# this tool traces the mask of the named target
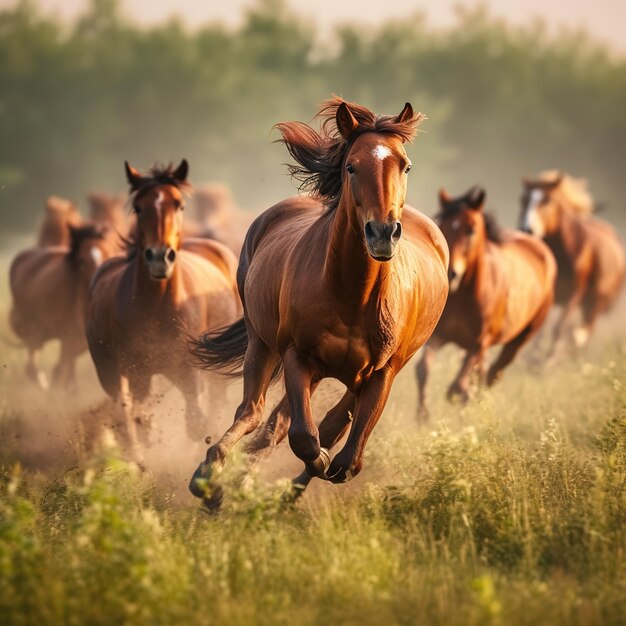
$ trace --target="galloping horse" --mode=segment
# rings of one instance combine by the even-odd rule
[[[141,403],[149,396],[152,375],[163,374],[183,393],[186,403],[186,423],[189,436],[196,441],[206,435],[205,419],[198,403],[199,378],[188,352],[188,336],[195,336],[206,328],[225,327],[240,315],[241,307],[235,285],[236,258],[225,246],[210,240],[182,240],[184,194],[190,185],[187,181],[188,165],[184,159],[178,167],[154,167],[146,177],[126,163],[126,172],[137,224],[129,255],[112,259],[102,266],[92,282],[88,311],[87,336],[90,350],[101,384],[109,396],[119,401],[117,415],[121,436],[137,460],[141,458],[138,436],[148,445],[150,420],[142,411]],[[214,393],[219,392],[220,386],[215,386]]]
[[[556,265],[550,250],[540,240],[518,232],[500,229],[492,216],[484,212],[485,190],[475,187],[453,200],[444,190],[440,191],[440,214],[435,218],[448,243],[450,251],[450,265],[449,270],[450,292],[447,303],[438,325],[425,347],[417,369],[419,393],[419,415],[423,418],[427,417],[426,398],[426,384],[430,366],[436,350],[447,342],[453,342],[466,351],[462,367],[448,391],[448,399],[458,394],[465,402],[469,397],[468,388],[470,375],[477,365],[482,369],[487,349],[497,344],[504,347],[488,371],[487,384],[492,385],[522,347],[541,327],[552,305]]]
[[[403,144],[412,139],[423,116],[407,104],[398,116],[377,116],[368,109],[336,97],[324,104],[319,114],[324,120],[320,133],[299,122],[278,123],[286,147],[298,164],[290,168],[314,197],[299,196],[280,202],[259,216],[248,231],[240,259],[237,278],[245,316],[217,337],[208,333],[197,342],[196,353],[207,369],[227,372],[244,377],[243,400],[236,412],[234,423],[217,443],[210,447],[190,483],[191,491],[212,507],[221,496],[205,488],[212,472],[223,465],[227,454],[238,441],[260,425],[267,387],[283,368],[289,410],[278,413],[283,423],[271,430],[280,438],[288,431],[290,448],[305,463],[305,482],[315,476],[340,484],[360,473],[365,445],[385,406],[395,376],[432,332],[444,307],[448,289],[446,273],[449,253],[443,236],[430,219],[404,204],[410,163]],[[328,377],[339,379],[347,388],[344,396],[316,428],[309,399],[319,381]],[[331,462],[329,452],[349,427],[347,443]]]
[[[99,264],[110,256],[112,251],[106,241],[103,230],[91,224],[79,227],[68,226],[69,247],[59,246],[36,247],[22,252],[14,260],[10,269],[10,286],[13,302],[9,320],[15,333],[22,339],[28,350],[27,376],[44,388],[48,387],[47,377],[38,368],[36,361],[39,350],[48,340],[59,339],[61,344],[60,358],[54,370],[53,382],[67,386],[75,384],[75,360],[86,348],[84,317],[89,283]]]
[[[576,309],[582,307],[582,324],[573,333],[574,343],[581,348],[587,343],[597,317],[611,308],[618,296],[623,282],[625,270],[624,250],[616,233],[610,225],[593,217],[593,202],[587,190],[585,181],[573,178],[557,171],[544,171],[535,180],[523,179],[524,189],[521,202],[520,228],[543,239],[553,252],[558,266],[558,275],[556,284],[555,303],[563,307],[553,331],[553,339],[550,355],[554,355],[563,332]]]
[[[41,247],[50,246],[63,246],[68,247],[70,244],[70,233],[68,229],[69,226],[76,227],[80,226],[83,221],[81,216],[75,204],[68,200],[55,196],[51,196],[47,198],[45,206],[45,214],[39,229],[38,240],[37,245]]]

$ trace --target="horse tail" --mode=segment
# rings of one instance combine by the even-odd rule
[[[243,365],[248,343],[248,335],[244,318],[241,318],[228,327],[217,332],[213,331],[206,332],[198,338],[191,340],[191,350],[200,368],[218,373],[229,378],[239,378],[243,376]],[[282,360],[274,370],[272,376],[272,383],[278,379],[282,371]]]

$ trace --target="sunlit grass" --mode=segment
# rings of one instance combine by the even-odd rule
[[[86,459],[62,458],[53,468],[36,470],[20,459],[20,448],[5,438],[1,449],[0,512],[0,624],[22,625],[145,624],[278,625],[282,624],[413,625],[623,624],[626,613],[626,344],[621,340],[600,340],[585,358],[566,360],[548,371],[531,371],[523,361],[515,364],[497,389],[480,392],[467,408],[447,404],[442,396],[457,367],[458,355],[453,349],[440,354],[432,377],[432,422],[422,427],[415,422],[415,385],[411,368],[400,375],[384,417],[369,442],[364,472],[348,486],[317,485],[292,508],[282,503],[287,481],[267,481],[262,471],[235,485],[240,454],[235,456],[223,511],[213,517],[163,484],[157,474],[141,472],[121,459],[114,447]],[[4,390],[21,384],[22,353],[11,348],[5,355]],[[0,431],[13,433],[27,414],[5,399],[0,406]]]

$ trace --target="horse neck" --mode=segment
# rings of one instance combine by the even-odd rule
[[[571,211],[567,209],[563,204],[560,208],[561,214],[558,227],[554,232],[545,237],[545,241],[552,250],[556,257],[559,263],[565,260],[560,257],[573,258],[577,255],[577,239],[578,227],[582,219]]]
[[[365,307],[376,289],[382,294],[388,286],[389,268],[394,261],[392,260],[385,263],[374,261],[367,252],[356,213],[356,208],[351,200],[346,200],[342,197],[338,207],[334,210],[329,223],[330,230],[324,266],[324,277],[346,301],[353,302]]]
[[[179,260],[174,265],[172,274],[168,280],[152,280],[138,250],[134,260],[135,266],[134,289],[134,293],[138,302],[149,304],[150,306],[176,304],[180,281],[179,277],[180,273]]]
[[[475,254],[473,259],[467,266],[464,279],[459,286],[459,291],[465,289],[469,291],[474,295],[478,295],[483,285],[484,278],[487,261],[486,257],[487,251],[487,238],[485,237],[476,244]]]

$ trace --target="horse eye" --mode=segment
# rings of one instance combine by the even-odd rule
[[[132,206],[134,210],[137,214],[141,213],[141,208],[136,204]]]
[[[412,165],[411,164],[407,165],[407,166],[405,170],[406,175],[407,174],[411,171],[412,167]]]
[[[349,174],[354,174],[354,169],[353,165],[349,163],[349,164],[346,165],[346,169]]]

